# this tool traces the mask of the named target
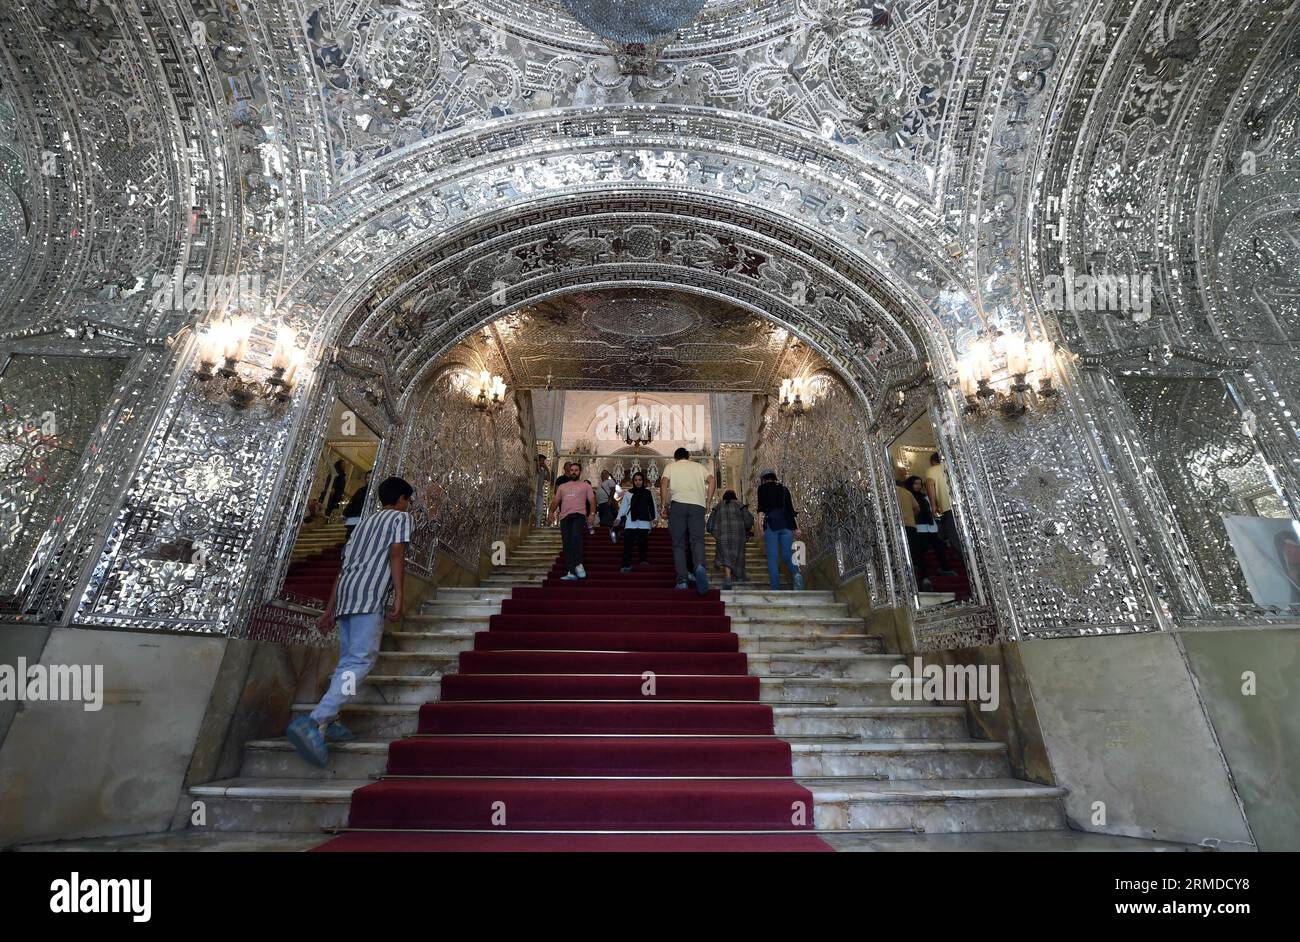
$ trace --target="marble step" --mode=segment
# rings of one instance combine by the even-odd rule
[[[471,603],[485,601],[499,601],[510,596],[511,590],[507,588],[478,586],[474,587],[444,587],[438,588],[436,596],[430,601],[447,602],[463,601]]]
[[[446,631],[400,631],[390,632],[385,635],[385,651],[380,651],[380,658],[388,651],[444,655],[453,654],[473,648],[475,629],[466,628]]]
[[[770,590],[765,581],[761,587],[726,590],[721,590],[721,598],[730,608],[733,603],[738,605],[757,604],[769,604],[781,606],[801,606],[809,604],[846,604],[836,602],[833,592],[828,590],[816,590],[808,589],[797,591],[788,589]]]
[[[776,735],[783,738],[789,735],[854,735],[864,739],[958,739],[967,737],[965,708],[957,706],[777,706],[773,707]]]
[[[437,617],[481,617],[501,613],[502,599],[490,599],[471,601],[434,599],[423,602],[418,611],[407,616],[407,618],[418,616],[423,619]]]
[[[902,740],[867,742],[808,738],[791,744],[794,775],[802,777],[839,776],[885,780],[905,779],[1006,778],[1010,776],[1006,747],[1001,743],[972,740]],[[301,760],[286,739],[251,740],[246,746],[240,777],[247,778],[305,778],[321,780],[376,778],[386,772],[389,740],[373,740],[331,744],[328,765],[321,770]]]
[[[967,737],[965,707],[916,705],[888,706],[836,706],[774,705],[775,735],[784,738],[791,736],[853,736],[863,739],[920,739],[931,738],[958,739]],[[382,739],[414,734],[418,726],[418,710],[423,701],[406,703],[372,703],[353,701],[342,707],[341,720],[360,740]],[[315,704],[295,704],[292,708],[294,716],[307,715]]]
[[[838,619],[852,618],[845,603],[835,603],[830,592],[807,590],[801,592],[762,590],[733,590],[721,591],[727,613],[738,617],[783,620],[788,613],[796,620]],[[439,589],[436,598],[424,601],[419,614],[455,613],[459,610],[466,614],[496,613],[500,611],[501,602],[510,597],[513,590],[513,584],[489,584],[476,587],[452,587]]]
[[[415,734],[418,726],[419,703],[378,704],[353,701],[344,705],[340,712],[340,719],[359,740],[378,740],[393,739]],[[314,703],[294,704],[291,709],[294,718],[307,715],[316,707]]]
[[[352,791],[369,783],[370,779],[254,778],[238,777],[190,787],[190,800],[202,800],[206,807],[206,828],[189,830],[225,831],[255,831],[285,833],[317,832],[324,828],[346,827]]]
[[[768,703],[839,706],[889,706],[930,705],[925,700],[901,701],[893,699],[894,684],[887,681],[864,681],[859,679],[760,677],[760,701]],[[455,673],[458,667],[452,662],[440,673],[424,675],[415,674],[397,675],[373,673],[359,686],[355,702],[374,704],[421,704],[440,699],[442,673]]]
[[[353,702],[364,704],[412,704],[417,706],[439,698],[441,689],[441,676],[421,676],[381,675],[373,672],[358,686],[356,698]]]
[[[737,618],[766,619],[781,621],[821,621],[852,620],[861,625],[862,619],[853,617],[849,612],[847,604],[794,597],[776,602],[740,602],[728,600],[726,596],[732,590],[722,593],[727,614]]]
[[[490,616],[496,612],[486,612],[470,613],[461,612],[441,613],[418,613],[405,615],[402,620],[402,630],[407,631],[411,630],[424,632],[433,631],[480,631],[488,629]]]
[[[894,684],[887,681],[864,681],[860,679],[760,677],[760,702],[804,705],[855,706],[927,705],[926,700],[898,701],[893,698]],[[376,673],[370,674],[358,688],[355,703],[384,704],[421,704],[440,699],[442,673],[426,675],[413,674],[397,675]],[[443,672],[454,673],[457,668],[453,663]]]
[[[818,636],[861,635],[866,631],[863,619],[848,617],[839,618],[821,617],[810,617],[802,619],[787,615],[764,615],[760,617],[737,615],[728,609],[726,613],[731,619],[731,630],[742,636],[749,635],[814,637]]]
[[[301,759],[287,740],[282,738],[250,741],[246,744],[239,777],[264,779],[291,778],[322,780],[366,780],[382,774],[386,769],[390,740],[359,740],[347,743],[333,743],[329,745],[329,758],[326,768],[318,768]]]
[[[391,650],[382,650],[372,671],[374,675],[415,676],[435,677],[447,673],[455,672],[458,668],[458,652],[434,652]]]
[[[861,830],[902,828],[932,833],[1050,830],[1066,827],[1061,800],[1066,790],[1010,779],[918,779],[885,781],[844,777],[798,777],[814,795],[814,823],[818,829]],[[205,802],[208,831],[304,832],[346,826],[352,792],[369,783],[369,779],[332,779],[236,777],[190,788],[190,797]]]
[[[778,618],[766,615],[760,618],[736,616],[728,612],[731,630],[742,636],[786,637],[795,638],[849,635],[863,636],[864,622],[856,618],[817,618],[797,619],[789,617]],[[499,613],[500,609],[463,605],[441,613],[424,611],[404,616],[401,629],[408,631],[433,631],[488,630],[492,615]]]
[[[774,704],[782,703],[819,704],[829,706],[857,706],[960,705],[948,701],[896,700],[893,695],[895,687],[891,681],[866,681],[859,679],[819,678],[760,677],[760,701]]]
[[[742,635],[740,636],[741,652],[757,654],[809,654],[821,652],[844,655],[883,653],[883,643],[878,636],[865,635],[822,637]]]
[[[804,637],[789,635],[754,635],[740,634],[741,651],[756,657],[782,657],[782,666],[773,672],[783,675],[797,674],[804,670],[824,676],[849,676],[888,677],[889,668],[897,662],[896,657],[885,666],[859,660],[863,656],[882,654],[883,644],[878,636],[867,635],[819,637]],[[448,655],[473,648],[475,631],[485,630],[487,625],[476,628],[467,628],[406,631],[392,631],[385,635],[385,650],[380,653],[381,659],[387,651]],[[790,657],[802,658],[791,662]]]
[[[802,653],[753,651],[750,646],[762,643],[741,641],[741,652],[748,654],[749,673],[770,676],[813,678],[818,677],[839,677],[872,680],[890,680],[890,669],[903,661],[899,655],[875,653],[842,654],[831,652],[816,652]]]
[[[793,742],[791,746],[794,775],[803,778],[837,776],[885,780],[1009,778],[1011,773],[1005,743],[965,739],[947,740],[891,740],[846,742],[826,739],[822,741]]]
[[[817,829],[862,829],[913,828],[926,833],[949,833],[1052,830],[1066,828],[1062,800],[1067,790],[1008,778],[1000,779],[873,780],[842,778],[798,778],[814,794],[814,819]]]

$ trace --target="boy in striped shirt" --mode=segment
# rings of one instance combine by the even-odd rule
[[[382,481],[377,491],[382,509],[362,519],[345,545],[342,567],[323,614],[318,618],[317,627],[324,634],[338,621],[340,656],[326,694],[309,716],[292,721],[285,735],[303,759],[324,768],[328,758],[327,742],[341,742],[355,738],[337,718],[342,705],[351,699],[376,662],[384,628],[384,603],[391,587],[393,598],[386,617],[391,622],[400,621],[403,611],[405,549],[412,535],[412,518],[408,510],[413,491],[409,483],[395,476]]]

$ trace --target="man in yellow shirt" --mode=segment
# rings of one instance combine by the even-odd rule
[[[954,551],[958,550],[958,541],[947,479],[941,464],[941,457],[937,451],[930,455],[930,465],[925,474],[925,490],[930,501],[933,514],[939,526],[939,532],[943,539]]]
[[[697,565],[694,574],[697,593],[705,595],[709,588],[704,541],[706,513],[712,502],[716,485],[714,477],[702,465],[689,460],[690,454],[686,448],[678,448],[674,454],[674,461],[665,468],[659,480],[661,513],[667,516],[672,543],[678,590],[688,588],[686,549],[689,540],[693,562]]]

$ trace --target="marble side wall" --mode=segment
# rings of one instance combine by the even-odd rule
[[[41,665],[89,665],[103,667],[102,710],[86,711],[82,702],[29,701],[19,704],[0,749],[0,847],[26,841],[109,836],[166,830],[181,792],[193,750],[228,643],[226,638],[54,628],[38,659]],[[5,663],[16,661],[18,644],[5,641]]]
[[[0,664],[16,667],[20,656],[29,664],[39,663],[40,655],[52,630],[49,626],[0,624]],[[3,746],[8,732],[21,706],[16,699],[0,699],[0,762],[3,762]]]
[[[1300,850],[1300,681],[1300,628],[1184,632],[1181,637],[1203,701],[1223,751],[1260,850]]]
[[[235,639],[227,647],[194,748],[185,783],[189,786],[239,775],[245,744],[254,739],[282,736],[291,718],[291,708],[294,703],[312,701],[324,692],[337,661],[338,649],[268,643]]]
[[[973,666],[990,672],[996,665],[998,672],[998,692],[996,709],[985,710],[974,700],[967,700],[967,722],[971,736],[978,739],[1003,742],[1007,745],[1009,763],[1014,777],[1047,785],[1060,785],[1053,773],[1028,677],[1021,653],[1022,644],[1009,643],[924,653],[923,664]]]
[[[1195,685],[1193,674],[1173,632],[1031,641],[1018,646],[1056,782],[1070,790],[1065,805],[1071,826],[1086,831],[1192,843],[1217,842],[1226,848],[1249,849],[1255,844]]]

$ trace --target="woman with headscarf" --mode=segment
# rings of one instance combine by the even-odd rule
[[[916,544],[918,551],[913,560],[914,568],[917,564],[916,560],[918,555],[922,560],[922,572],[928,571],[928,554],[933,551],[937,561],[939,575],[950,577],[957,575],[949,566],[943,544],[938,535],[938,525],[921,477],[913,475],[906,479],[906,488],[911,492],[917,503],[916,519]]]
[[[657,515],[657,510],[651,489],[647,486],[644,474],[639,471],[632,476],[631,485],[623,494],[616,523],[622,523],[624,545],[621,572],[627,573],[632,571],[632,557],[635,546],[640,567],[647,566],[648,537]]]
[[[714,537],[716,542],[715,562],[722,567],[724,576],[723,589],[732,589],[733,580],[743,581],[747,578],[745,568],[746,545],[754,524],[754,518],[747,506],[741,503],[733,489],[724,493],[722,502],[713,511],[708,520],[707,529]]]

